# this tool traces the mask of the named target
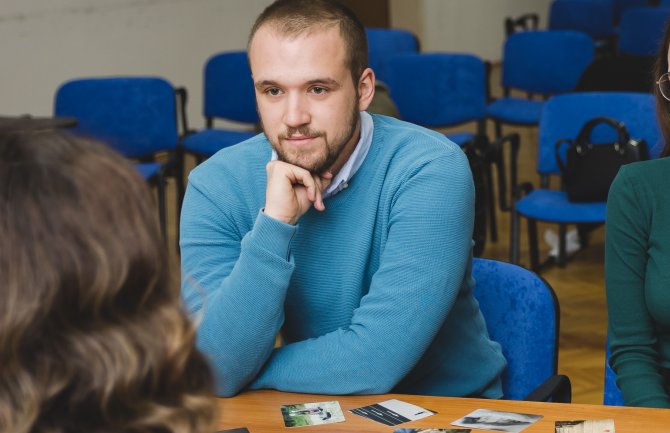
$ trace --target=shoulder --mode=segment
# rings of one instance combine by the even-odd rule
[[[467,158],[459,146],[448,139],[444,134],[407,122],[383,115],[373,115],[374,129],[373,142],[385,153],[392,155],[394,159],[402,160],[403,164],[420,165],[428,163],[443,164],[452,169],[469,168]]]
[[[620,169],[612,185],[612,189],[615,193],[629,191],[635,193],[653,193],[664,191],[664,188],[660,188],[667,180],[670,175],[670,158],[661,158],[652,160],[638,162],[625,165]]]

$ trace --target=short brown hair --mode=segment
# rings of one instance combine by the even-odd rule
[[[337,1],[329,0],[277,0],[265,9],[256,20],[251,30],[248,43],[249,48],[252,40],[258,29],[264,25],[269,24],[282,35],[295,36],[305,33],[317,27],[329,27],[335,25],[339,25],[340,34],[345,43],[347,54],[346,58],[355,88],[363,72],[368,66],[368,46],[364,27],[352,11]]]
[[[99,143],[62,133],[0,133],[0,343],[0,433],[81,432],[161,432],[204,433],[214,431],[216,413],[211,374],[204,358],[195,348],[195,330],[181,306],[178,284],[171,277],[151,195],[145,182],[124,158]]]

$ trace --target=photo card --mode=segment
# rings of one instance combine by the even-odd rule
[[[330,401],[329,402],[307,403],[281,406],[281,410],[285,427],[295,427],[317,425],[341,422],[346,421],[338,401]]]
[[[450,424],[463,427],[514,433],[520,432],[543,417],[539,415],[520,413],[499,411],[484,409],[478,409]]]
[[[555,421],[555,433],[615,433],[614,420],[612,419],[602,419],[600,420],[584,420],[562,421]]]

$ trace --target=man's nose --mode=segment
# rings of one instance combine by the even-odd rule
[[[290,127],[297,127],[311,123],[310,122],[309,105],[304,95],[294,94],[287,97],[287,104],[284,116],[284,123]]]

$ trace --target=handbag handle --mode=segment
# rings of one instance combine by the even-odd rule
[[[560,155],[560,149],[562,144],[567,142],[570,147],[574,144],[573,140],[562,138],[564,139],[559,139],[555,144],[555,156],[557,164],[560,170],[563,175],[566,173],[566,167]]]
[[[620,152],[626,152],[622,145],[630,141],[630,136],[624,123],[606,116],[599,116],[601,117],[596,117],[586,122],[580,131],[575,141],[575,150],[580,154],[583,150],[583,145],[589,141],[591,134],[595,127],[603,123],[609,125],[617,131],[617,140],[615,144],[615,149]]]

